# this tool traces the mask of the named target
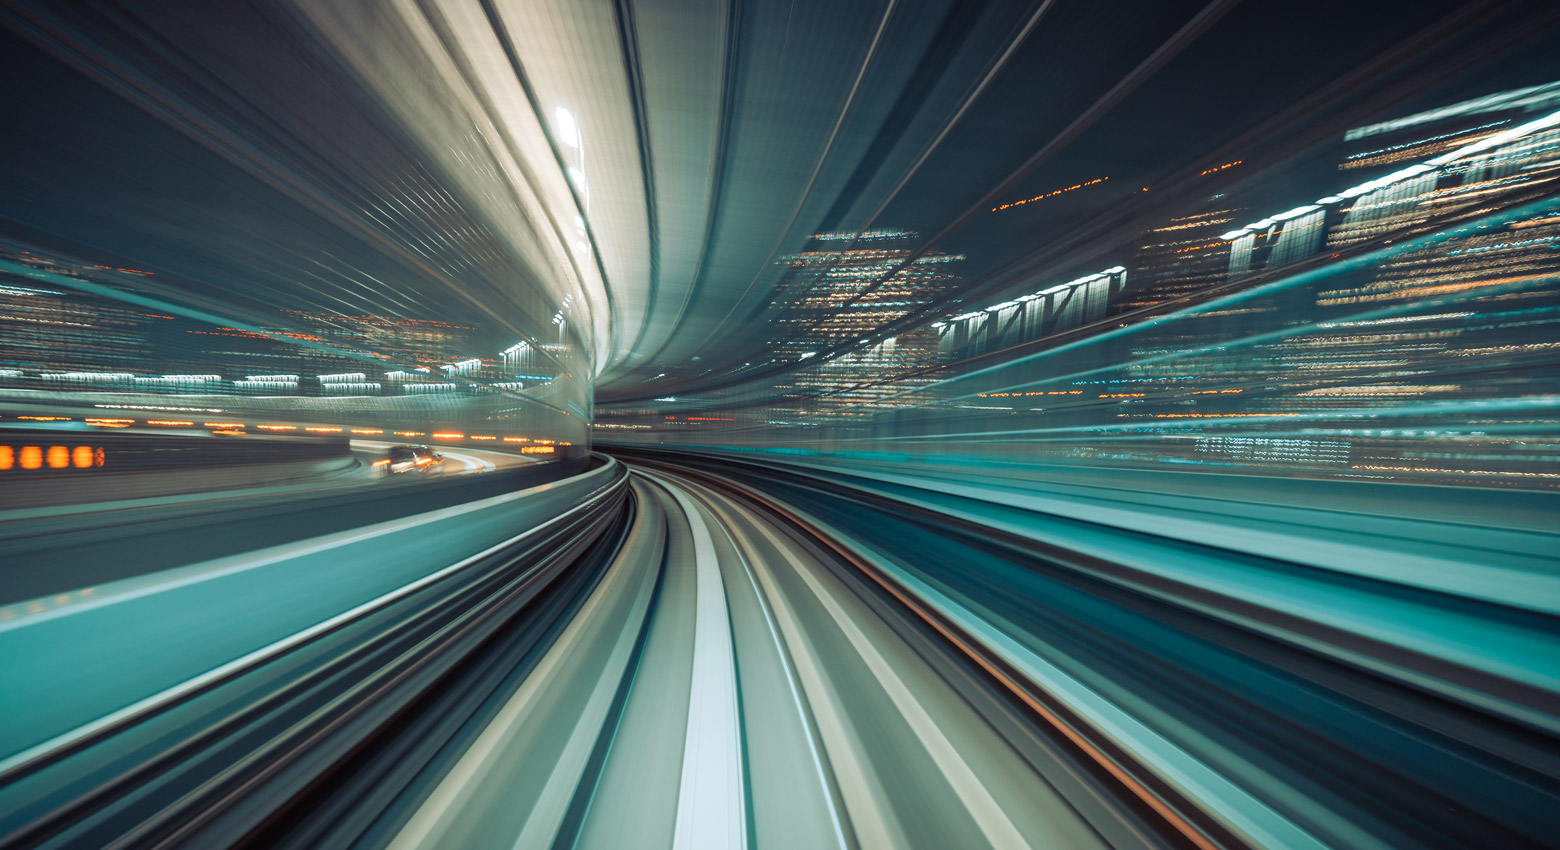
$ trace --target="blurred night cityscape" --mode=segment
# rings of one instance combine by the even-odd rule
[[[1560,5],[1518,0],[1282,4],[1056,0],[0,0],[0,788],[0,847],[791,848],[1560,848]]]

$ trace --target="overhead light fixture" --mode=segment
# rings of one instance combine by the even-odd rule
[[[580,148],[580,137],[578,125],[572,113],[563,107],[558,107],[555,111],[555,123],[559,141],[572,148]]]

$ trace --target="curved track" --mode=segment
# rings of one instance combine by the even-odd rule
[[[9,718],[0,768],[0,846],[507,847],[1540,847],[1557,832],[1555,699],[1542,653],[1557,633],[1547,613],[1315,568],[1304,552],[1286,560],[1117,527],[1108,559],[1082,533],[1010,496],[984,503],[949,483],[917,489],[907,483],[721,458],[640,454],[561,481],[114,583],[58,605],[14,605],[0,625]],[[1371,625],[1378,614],[1417,617],[1420,633],[1442,622],[1480,623],[1457,648]],[[1354,631],[1292,608],[1305,595],[1351,613]],[[1243,581],[1212,589],[1210,579],[1238,567]],[[1526,678],[1502,673],[1535,652]],[[1521,541],[1475,541],[1513,553]]]

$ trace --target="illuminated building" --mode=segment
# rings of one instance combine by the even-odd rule
[[[1394,168],[1389,172],[1310,203],[1221,234],[1230,243],[1228,275],[1233,280],[1263,269],[1275,269],[1320,253],[1324,246],[1333,251],[1366,244],[1396,234],[1407,235],[1491,206],[1516,204],[1549,193],[1560,174],[1560,82],[1489,96],[1348,131],[1344,136],[1349,148],[1339,168],[1350,175],[1372,168]]]
[[[930,251],[912,259],[917,233],[881,229],[860,234],[822,234],[814,237],[810,250],[778,260],[787,270],[776,288],[777,302],[785,305],[773,325],[777,328],[774,358],[783,361],[805,360],[825,349],[865,342],[880,328],[941,297],[958,279],[951,267],[965,257]],[[883,379],[934,364],[939,358],[937,335],[922,331],[885,339],[800,370],[774,389],[821,400],[802,404],[806,411],[836,407],[875,395],[864,388]]]
[[[542,352],[549,350],[549,344],[541,344],[540,348],[526,341],[521,341],[504,350],[500,354],[503,373],[523,381],[545,381],[556,375],[556,363]]]
[[[313,372],[311,359],[303,355],[299,345],[279,333],[259,333],[232,327],[212,326],[183,321],[174,323],[174,329],[179,332],[181,348],[187,355],[171,368],[194,370],[198,368],[220,373],[232,379],[232,388],[244,394],[267,395],[289,395],[298,393],[301,376]]]
[[[1121,293],[1126,284],[1127,272],[1126,267],[1116,266],[984,308],[960,314],[931,325],[939,334],[939,350],[950,356],[956,353],[971,355],[1019,344],[1085,325],[1103,318],[1111,301]]]
[[[1550,205],[1495,227],[1470,228],[1408,245],[1375,262],[1178,322],[1144,334],[1132,349],[1133,367],[1094,379],[1107,396],[1145,403],[1120,407],[1125,419],[1212,420],[1206,429],[1177,428],[1195,439],[1154,445],[1155,457],[1207,464],[1291,465],[1298,468],[1346,467],[1372,477],[1411,473],[1450,482],[1520,474],[1534,459],[1554,455],[1556,445],[1526,430],[1553,392],[1554,327],[1560,320],[1560,212]],[[1236,321],[1285,328],[1285,317],[1308,316],[1309,323],[1274,333],[1273,337],[1229,352],[1215,342],[1226,338],[1225,313]],[[1260,421],[1237,434],[1221,433],[1227,424]]]
[[[1560,83],[1496,95],[1349,132],[1349,141],[1359,142],[1341,166],[1351,176],[1372,167],[1388,171],[1342,191],[1218,234],[1208,256],[1223,256],[1228,279],[1236,280],[1349,248],[1377,251],[1358,266],[1335,265],[1321,278],[1298,278],[1263,295],[1138,331],[1126,359],[1133,365],[1082,379],[985,394],[970,409],[1043,412],[1050,429],[1111,418],[1146,438],[1123,437],[1101,445],[1065,445],[1057,450],[1083,459],[1348,471],[1366,478],[1417,477],[1456,484],[1515,477],[1558,450],[1553,440],[1535,439],[1530,429],[1553,393],[1553,327],[1560,319],[1560,217],[1551,200],[1560,171]],[[1176,262],[1175,227],[1198,222],[1191,216],[1155,229],[1133,258],[1147,276],[1158,265],[1162,281],[1187,275],[1184,295],[1218,282],[1219,271]],[[1474,216],[1537,202],[1530,212],[1494,225],[1458,226]],[[1272,335],[1232,349],[1219,343],[1262,326]],[[958,318],[982,329],[993,321],[974,312]],[[1130,293],[1122,304],[1153,304]]]
[[[322,314],[285,310],[290,320],[306,329],[297,337],[350,351],[370,352],[390,363],[414,365],[437,369],[453,362],[470,359],[476,328],[427,319],[407,319],[367,315]],[[310,360],[304,371],[348,371],[362,367],[362,362],[334,356],[324,351],[303,355]]]
[[[929,251],[897,270],[913,255],[916,233],[886,230],[855,234],[824,234],[814,237],[810,250],[781,258],[778,263],[789,268],[776,287],[776,302],[785,306],[775,322],[778,332],[774,351],[778,359],[794,361],[820,349],[855,343],[880,328],[937,299],[958,279],[951,266],[965,257]]]
[[[1343,135],[1347,149],[1338,170],[1350,171],[1418,162],[1442,155],[1537,116],[1560,108],[1560,81],[1498,93],[1349,130]]]
[[[925,402],[924,397],[912,390],[928,380],[905,376],[932,365],[936,358],[938,334],[924,329],[888,338],[798,371],[791,376],[789,388],[806,397],[801,403],[784,408],[795,415],[808,415],[831,412],[843,407],[872,408],[913,406]]]
[[[0,275],[0,385],[66,392],[135,392],[149,394],[237,395],[250,397],[419,395],[483,389],[514,390],[556,378],[557,368],[552,358],[569,352],[564,344],[543,343],[537,352],[524,342],[490,359],[470,356],[475,328],[442,322],[287,311],[290,328],[219,326],[163,313],[111,298],[16,275]],[[90,268],[16,254],[5,258],[52,274],[112,287]],[[354,353],[371,355],[391,365],[411,362],[431,365],[381,371]]]
[[[1132,281],[1114,306],[1113,312],[1127,311],[1181,298],[1226,280],[1230,243],[1220,237],[1244,212],[1224,202],[1223,195],[1209,199],[1206,205],[1216,208],[1174,218],[1162,226],[1148,231],[1139,237],[1128,266],[1132,273]]]
[[[35,373],[116,374],[143,371],[153,355],[150,327],[172,318],[102,297],[40,283],[9,274],[0,277],[0,367],[26,374]]]
[[[1546,185],[1560,177],[1560,111],[1560,92],[1546,99],[1521,101],[1524,106],[1505,110],[1503,118],[1483,112],[1476,119],[1458,115],[1462,121],[1481,120],[1460,132],[1444,119],[1408,128],[1432,138],[1447,137],[1458,145],[1440,156],[1403,169],[1404,179],[1361,193],[1343,214],[1343,220],[1329,233],[1328,244],[1334,248],[1356,244],[1391,232],[1494,203],[1511,204],[1550,190]],[[1409,150],[1441,150],[1444,144],[1401,142]],[[1536,119],[1529,111],[1542,105],[1550,112]],[[1388,141],[1408,131],[1400,130],[1387,136]]]

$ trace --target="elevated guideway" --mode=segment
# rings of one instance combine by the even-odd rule
[[[1346,489],[1245,490],[1138,489],[1144,482],[1074,471],[1045,482],[678,452],[623,451],[574,476],[514,489],[516,470],[430,483],[415,512],[0,607],[0,646],[13,709],[0,756],[0,846],[755,847],[1378,847],[1543,846],[1555,832],[1560,755],[1550,529],[1523,526],[1541,493],[1514,494],[1505,525],[1471,533],[1441,514],[1440,490],[1373,521],[1352,510]],[[483,496],[471,488],[503,482],[511,489]]]

